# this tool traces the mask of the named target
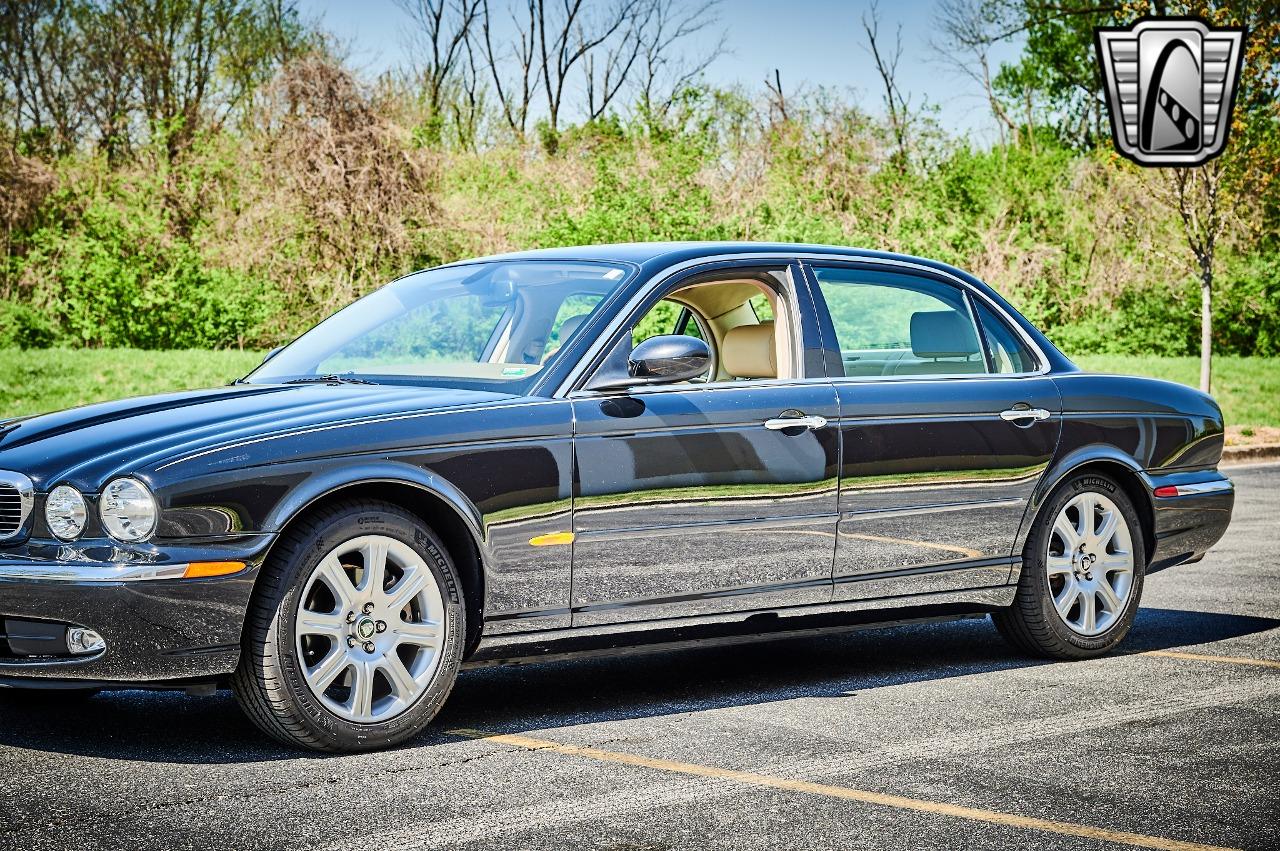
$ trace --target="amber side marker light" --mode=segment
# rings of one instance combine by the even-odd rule
[[[229,575],[240,572],[246,565],[242,562],[226,561],[228,562],[194,562],[189,564],[184,573],[183,578],[205,578]]]
[[[570,544],[574,541],[575,537],[574,533],[570,532],[555,532],[534,537],[529,540],[529,544],[536,547],[545,546],[565,545]]]

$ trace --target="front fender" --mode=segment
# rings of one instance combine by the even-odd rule
[[[345,465],[317,472],[302,481],[279,500],[262,520],[262,532],[279,532],[294,518],[318,501],[351,486],[374,484],[393,484],[413,487],[446,503],[458,514],[479,546],[483,540],[481,513],[471,500],[449,481],[427,470],[410,464],[386,460]]]

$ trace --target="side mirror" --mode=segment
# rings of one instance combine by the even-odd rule
[[[264,364],[276,356],[279,352],[283,350],[284,346],[279,346],[269,351],[264,357],[261,363]]]
[[[600,391],[630,387],[677,383],[699,377],[706,372],[710,364],[710,351],[705,341],[686,335],[658,335],[642,342],[631,352],[628,359],[626,375],[599,374],[585,389]]]

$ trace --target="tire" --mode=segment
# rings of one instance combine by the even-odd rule
[[[1145,542],[1136,509],[1122,487],[1108,476],[1090,473],[1070,477],[1055,489],[1039,514],[1024,546],[1021,572],[1013,606],[991,616],[1000,634],[1021,652],[1067,661],[1098,657],[1114,649],[1128,634],[1139,606],[1146,562]],[[1110,514],[1115,518],[1114,532],[1105,539]],[[1086,530],[1085,511],[1091,524]]]
[[[452,690],[463,655],[466,613],[457,570],[440,539],[419,518],[392,504],[358,499],[329,506],[297,520],[283,534],[263,568],[246,617],[240,663],[231,681],[239,704],[251,720],[267,734],[286,745],[324,752],[361,752],[394,746],[421,732],[435,716]],[[375,589],[375,576],[384,578]]]

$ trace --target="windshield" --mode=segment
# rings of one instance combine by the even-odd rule
[[[246,379],[251,383],[277,383],[327,380],[395,384],[425,384],[521,393],[541,370],[546,369],[607,297],[627,279],[627,269],[620,265],[572,261],[507,261],[440,268],[404,277],[361,299],[328,318],[267,361]]]

